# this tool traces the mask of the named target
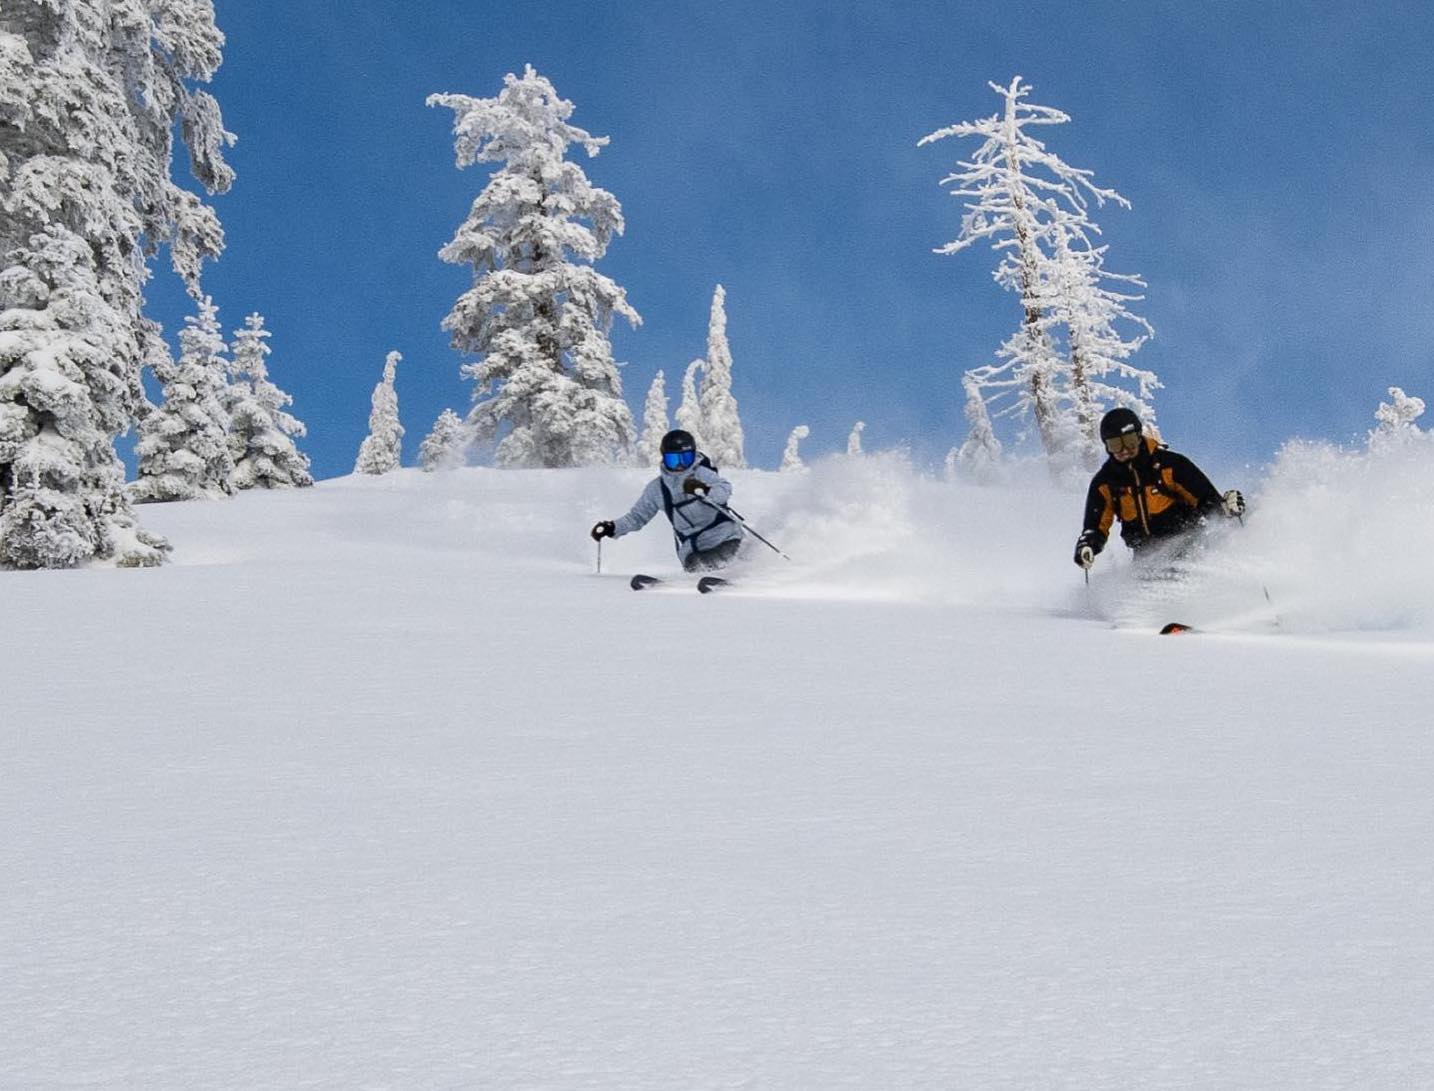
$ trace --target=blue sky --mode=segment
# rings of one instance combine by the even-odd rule
[[[600,267],[624,286],[645,324],[616,330],[615,346],[635,413],[657,368],[674,379],[703,350],[712,286],[726,285],[735,381],[752,463],[774,466],[792,425],[811,424],[810,453],[842,446],[853,420],[866,419],[868,447],[907,444],[921,461],[938,461],[964,434],[959,373],[986,361],[1019,320],[1017,301],[990,281],[996,257],[984,248],[946,257],[930,251],[957,234],[960,206],[937,185],[961,150],[955,140],[917,149],[926,132],[998,109],[987,83],[1024,75],[1037,102],[1065,109],[1073,123],[1047,132],[1052,149],[1126,195],[1134,207],[1100,212],[1112,270],[1142,274],[1150,284],[1142,311],[1158,333],[1138,358],[1166,382],[1157,403],[1168,441],[1219,470],[1260,463],[1291,435],[1346,440],[1362,433],[1389,384],[1434,399],[1434,201],[1425,190],[1434,172],[1434,16],[1425,4],[1012,2],[683,3],[348,0],[339,19],[331,6],[280,0],[215,0],[228,48],[213,89],[239,142],[230,155],[239,180],[217,204],[229,249],[206,277],[227,331],[259,309],[273,332],[273,378],[294,395],[318,476],[347,473],[366,430],[369,394],[391,347],[405,354],[397,382],[409,461],[442,407],[466,408],[472,392],[439,324],[470,278],[436,259],[488,175],[454,168],[449,111],[424,107],[429,92],[496,95],[505,73],[531,63],[577,106],[573,121],[612,143],[583,168],[622,202],[628,227]],[[173,333],[186,313],[182,294],[164,273],[150,289],[155,313]]]

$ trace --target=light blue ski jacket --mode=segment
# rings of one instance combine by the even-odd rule
[[[743,535],[740,525],[696,496],[687,496],[683,490],[683,481],[692,476],[709,487],[707,499],[725,507],[730,501],[732,485],[716,471],[700,460],[691,469],[676,472],[664,469],[647,486],[630,511],[615,522],[615,536],[619,537],[643,528],[659,511],[666,510],[672,523],[676,550],[680,561],[685,562],[694,552],[710,550],[731,539],[740,539]]]

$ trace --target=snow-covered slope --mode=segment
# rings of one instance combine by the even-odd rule
[[[920,479],[893,455],[827,461],[806,475],[740,475],[735,505],[798,560],[757,555],[741,591],[704,598],[687,589],[630,594],[626,575],[673,568],[663,528],[607,545],[600,579],[586,527],[623,511],[644,480],[639,473],[465,471],[329,481],[312,490],[144,509],[145,521],[177,544],[176,563],[160,570],[3,574],[0,673],[0,1086],[31,1088],[900,1088],[1413,1087],[1434,1085],[1433,777],[1427,686],[1434,654],[1431,475],[1423,448],[1375,462],[1323,452],[1291,452],[1258,494],[1248,525],[1214,547],[1194,591],[1153,605],[1114,556],[1103,558],[1090,592],[1068,559],[1082,498],[1033,482],[984,491]],[[1221,634],[1157,638],[1149,624],[1175,609]]]

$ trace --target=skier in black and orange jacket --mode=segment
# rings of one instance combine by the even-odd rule
[[[1235,489],[1221,494],[1192,461],[1160,444],[1156,438],[1145,436],[1138,415],[1124,407],[1111,410],[1100,422],[1100,435],[1109,456],[1092,480],[1087,497],[1083,530],[1077,541],[1074,559],[1078,566],[1088,569],[1106,544],[1114,520],[1120,519],[1122,540],[1139,556],[1146,547],[1182,535],[1216,512],[1230,518],[1242,516],[1246,507],[1243,496]]]

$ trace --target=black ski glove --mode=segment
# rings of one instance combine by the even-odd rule
[[[694,477],[689,477],[684,480],[683,487],[684,493],[690,496],[696,495],[701,496],[706,496],[710,489],[708,485]]]
[[[605,537],[616,537],[615,522],[608,520],[598,522],[594,525],[591,531],[591,536],[595,541],[599,541]]]
[[[1102,551],[1104,544],[1096,533],[1091,531],[1085,531],[1078,537],[1073,558],[1075,564],[1083,569],[1089,569],[1093,564],[1096,556]]]
[[[1247,508],[1246,502],[1240,491],[1231,489],[1224,493],[1222,497],[1222,505],[1224,513],[1227,517],[1238,518],[1243,516]]]

